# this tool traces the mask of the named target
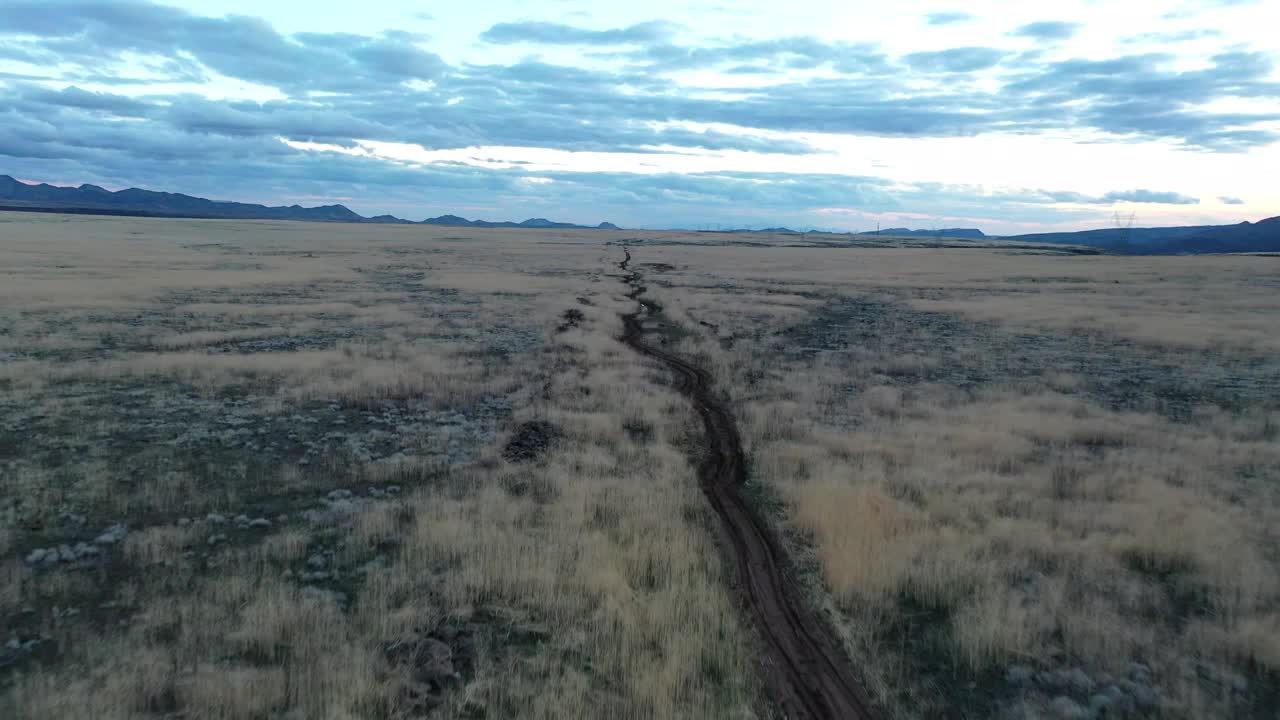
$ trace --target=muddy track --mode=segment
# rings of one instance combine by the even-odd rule
[[[736,573],[737,588],[767,651],[763,678],[771,699],[786,718],[830,718],[865,720],[879,718],[832,631],[806,604],[798,589],[786,577],[786,560],[780,545],[764,519],[752,508],[743,491],[746,480],[745,457],[738,429],[727,408],[713,395],[712,379],[707,371],[646,342],[641,316],[661,313],[657,305],[642,298],[646,290],[641,273],[630,268],[631,254],[624,245],[625,259],[618,264],[632,290],[627,295],[639,304],[639,311],[625,315],[622,341],[640,353],[658,360],[674,372],[678,389],[692,401],[703,423],[706,450],[699,471],[702,490],[720,519]]]

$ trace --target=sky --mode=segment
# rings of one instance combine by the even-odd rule
[[[542,217],[587,224],[607,221],[630,227],[875,229],[976,227],[999,235],[1107,227],[1132,219],[1136,226],[1231,223],[1280,215],[1280,42],[1269,0],[1109,0],[826,3],[813,0],[607,3],[572,0],[460,2],[249,0],[0,0],[0,172],[25,181],[143,188],[263,204],[343,204],[365,215],[388,213],[415,220],[447,213],[496,220]]]

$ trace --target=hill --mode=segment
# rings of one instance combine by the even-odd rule
[[[1122,254],[1193,254],[1247,252],[1280,252],[1280,217],[1273,217],[1256,223],[1244,222],[1235,225],[1138,228],[1114,228],[1076,232],[1018,235],[1005,239],[1030,242],[1059,243],[1096,247]]]

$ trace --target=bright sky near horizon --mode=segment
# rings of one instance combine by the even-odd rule
[[[131,186],[267,204],[341,202],[364,214],[391,213],[414,219],[445,213],[499,220],[539,216],[592,224],[604,220],[635,227],[783,225],[841,230],[896,226],[975,227],[1001,234],[1109,226],[1117,212],[1141,225],[1230,223],[1280,214],[1280,48],[1273,8],[1264,0],[1200,0],[1116,3],[1097,0],[852,3],[803,0],[693,4],[663,0],[625,4],[571,1],[458,3],[364,0],[359,3],[245,0],[0,0],[0,174],[53,183]]]

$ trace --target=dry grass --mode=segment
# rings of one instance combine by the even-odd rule
[[[10,311],[0,322],[0,402],[16,419],[0,427],[0,490],[8,500],[0,519],[0,611],[13,638],[41,642],[5,657],[0,714],[30,718],[187,716],[202,718],[434,716],[688,718],[754,716],[756,705],[750,645],[739,625],[688,459],[682,449],[692,411],[672,392],[638,382],[652,371],[617,342],[623,285],[606,276],[610,255],[594,235],[475,233],[458,242],[449,231],[307,225],[2,216],[0,299]],[[31,549],[87,540],[115,521],[132,530],[119,546],[103,546],[101,560],[32,570],[21,561]],[[536,462],[515,464],[500,458],[501,444],[526,420],[550,420],[562,433]],[[429,637],[449,645],[459,679],[428,679],[418,662],[388,650]],[[571,306],[586,312],[578,327],[560,331],[561,314]]]
[[[1165,717],[1262,717],[1280,669],[1273,651],[1276,610],[1280,603],[1279,413],[1271,390],[1280,371],[1270,353],[1280,332],[1274,274],[1251,258],[1117,258],[1002,254],[976,250],[838,250],[654,247],[636,252],[638,261],[675,265],[679,270],[651,276],[650,294],[692,333],[681,342],[684,352],[715,368],[737,410],[753,460],[753,477],[778,498],[796,557],[812,557],[825,595],[845,619],[846,640],[879,691],[902,717],[930,716],[963,701],[948,688],[968,676],[987,683],[971,713],[991,712],[1020,696],[1001,681],[1006,666],[1049,670],[1083,667],[1100,686],[1125,675],[1134,660],[1152,666]],[[1167,376],[1131,391],[1121,377],[1100,377],[1064,368],[1124,361],[1117,372],[1156,368]],[[1179,412],[1162,417],[1154,393],[1184,393]],[[1003,333],[1044,335],[1053,342],[990,342]],[[1231,691],[1229,677],[1248,677],[1250,692]],[[1207,378],[1228,390],[1204,393],[1194,384]],[[1217,676],[1187,675],[1196,662],[1209,666]]]

